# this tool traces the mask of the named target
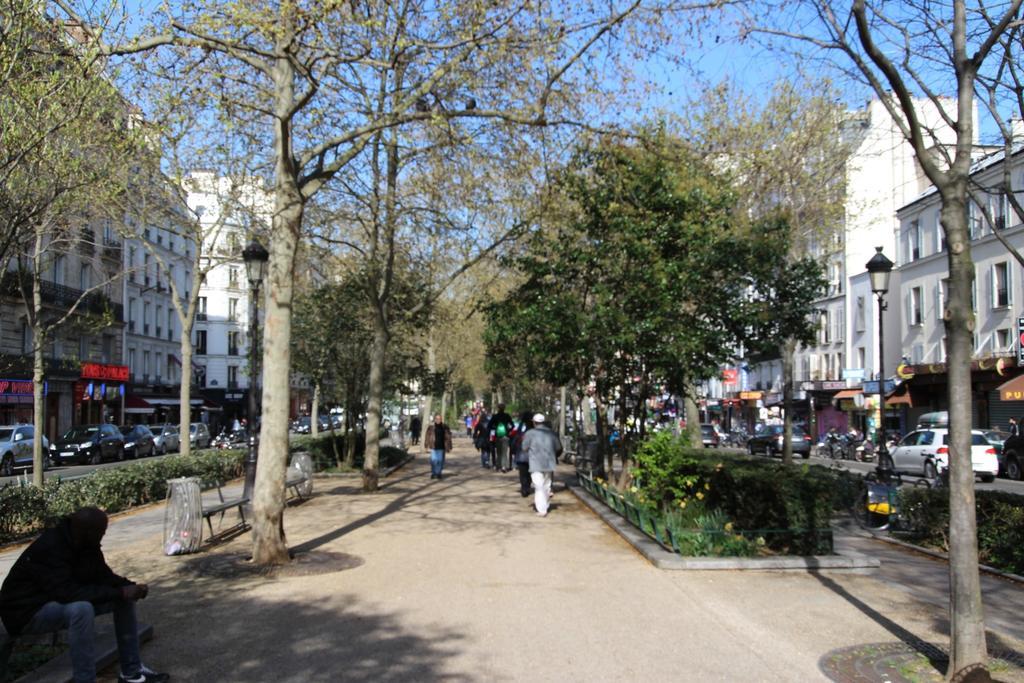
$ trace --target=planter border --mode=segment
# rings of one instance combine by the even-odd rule
[[[603,501],[606,495],[619,498],[585,477],[579,477],[579,485],[568,485],[568,489],[585,505],[629,543],[636,551],[657,568],[669,570],[792,570],[806,571],[823,570],[870,570],[880,566],[879,559],[860,555],[749,557],[684,557],[677,554],[677,544],[666,527],[671,547],[666,547],[639,529]],[[602,495],[596,495],[589,488],[596,488],[602,490]]]

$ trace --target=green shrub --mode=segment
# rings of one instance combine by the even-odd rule
[[[1001,491],[981,490],[975,492],[979,561],[1001,570],[1017,574],[1024,574],[1024,496]],[[911,539],[922,545],[944,551],[949,551],[949,498],[947,490],[912,487],[900,489],[899,508],[903,524],[908,529],[907,534]]]
[[[333,438],[342,459],[344,458],[346,437],[339,432],[332,436],[329,432],[315,437],[305,435],[294,438],[291,443],[292,452],[304,451],[309,453],[313,462],[314,471],[318,472],[335,468],[339,465],[331,442]],[[406,455],[406,451],[395,447],[383,446],[379,450],[379,468],[385,469],[401,461]],[[354,470],[363,468],[365,449],[365,438],[361,433],[357,438]]]
[[[0,543],[8,542],[33,535],[57,518],[66,515],[83,506],[92,505],[113,513],[132,507],[165,499],[167,491],[166,479],[190,476],[198,477],[207,486],[240,476],[244,466],[244,451],[229,450],[225,451],[199,451],[188,457],[177,456],[141,461],[117,468],[96,471],[89,476],[67,481],[54,477],[48,478],[42,488],[18,484],[10,485],[0,488]]]
[[[746,552],[746,543],[762,538],[765,545],[773,551],[794,554],[813,554],[830,551],[830,535],[821,531],[829,528],[833,512],[838,509],[847,509],[856,490],[855,477],[822,467],[806,465],[795,467],[769,461],[693,448],[667,433],[661,433],[644,442],[636,452],[636,487],[659,508],[677,529],[700,529],[699,520],[709,515],[722,515],[746,541],[740,550]]]

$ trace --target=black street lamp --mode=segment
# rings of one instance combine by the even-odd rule
[[[266,273],[269,254],[259,241],[254,237],[241,253],[246,267],[250,288],[249,333],[249,362],[250,368],[247,407],[247,422],[248,452],[246,460],[243,497],[251,502],[253,496],[258,454],[256,424],[258,412],[256,393],[259,383],[257,339],[258,331],[258,296],[261,285]]]
[[[892,261],[882,254],[882,247],[876,247],[876,253],[866,264],[872,291],[878,298],[878,322],[879,356],[878,362],[879,384],[880,438],[876,471],[880,480],[889,483],[892,473],[886,439],[885,420],[885,390],[883,318],[888,306],[884,299],[885,295],[888,291],[891,272],[894,265]]]

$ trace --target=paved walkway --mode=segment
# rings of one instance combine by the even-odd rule
[[[518,492],[517,476],[482,470],[466,439],[459,439],[443,481],[431,481],[424,456],[392,475],[377,495],[358,494],[356,479],[317,480],[317,497],[286,511],[286,532],[299,560],[276,576],[253,573],[244,562],[252,538],[247,535],[188,558],[160,555],[162,509],[158,507],[114,519],[105,544],[109,562],[118,571],[152,584],[151,596],[142,605],[143,619],[156,627],[156,637],[143,651],[148,664],[184,681],[825,681],[818,660],[836,648],[916,639],[946,644],[946,609],[876,575],[751,572],[668,572],[653,568],[565,490],[557,491],[550,516],[539,519]],[[946,571],[940,563],[896,551],[893,567],[929,572],[933,582]],[[1024,607],[1021,587],[1000,582],[999,599]],[[1008,632],[995,634],[1001,649],[1024,652]],[[0,576],[15,554],[0,554]]]

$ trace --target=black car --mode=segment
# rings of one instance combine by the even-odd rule
[[[79,425],[70,429],[50,446],[51,460],[57,464],[98,464],[105,460],[123,460],[125,455],[125,441],[119,430],[112,424]]]
[[[718,448],[720,444],[720,438],[713,424],[700,424],[701,429],[702,443],[705,448]]]
[[[1022,466],[1024,466],[1024,437],[1017,435],[1012,435],[1005,438],[1000,447],[996,447],[1000,473],[1012,480],[1022,480]]]
[[[155,454],[156,448],[152,431],[145,425],[126,425],[121,427],[121,432],[124,438],[124,448],[126,456],[132,458],[147,457]]]
[[[752,455],[760,452],[770,457],[777,454],[781,455],[783,450],[784,427],[780,425],[770,425],[750,438],[747,443],[747,450]],[[792,451],[794,455],[798,455],[804,459],[810,458],[810,438],[801,427],[792,426]]]

